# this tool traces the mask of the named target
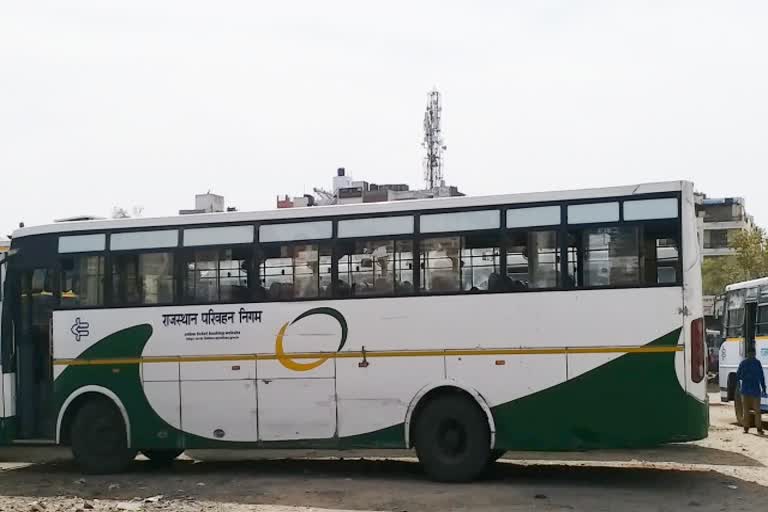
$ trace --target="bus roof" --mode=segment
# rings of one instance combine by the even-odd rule
[[[758,287],[768,286],[768,277],[760,278],[742,282],[729,285],[726,288],[726,292],[737,290],[753,288]]]
[[[75,221],[20,228],[14,231],[12,237],[17,238],[41,234],[169,226],[179,226],[203,224],[238,223],[261,221],[319,218],[335,216],[420,211],[450,208],[466,208],[512,204],[518,204],[613,197],[682,191],[684,180],[642,184],[588,189],[482,196],[456,197],[326,206],[280,209],[250,212],[225,212],[145,218]]]

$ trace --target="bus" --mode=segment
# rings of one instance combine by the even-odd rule
[[[734,402],[735,415],[739,425],[743,424],[743,410],[736,375],[739,365],[750,349],[754,349],[757,357],[762,363],[764,375],[768,368],[768,277],[727,285],[723,321],[723,335],[719,355],[719,388],[722,402]],[[761,398],[761,412],[768,412],[768,399]]]
[[[649,447],[704,438],[709,430],[700,258],[692,183],[676,181],[597,189],[298,208],[251,213],[229,212],[168,217],[75,222],[22,228],[13,233],[11,254],[5,261],[0,352],[2,371],[2,442],[50,442],[70,446],[79,467],[88,474],[126,470],[139,452],[158,463],[171,461],[185,450],[223,448],[414,449],[428,476],[440,481],[470,481],[507,450],[557,451]]]

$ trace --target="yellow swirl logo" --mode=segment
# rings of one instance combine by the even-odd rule
[[[306,363],[300,363],[288,356],[285,352],[283,343],[283,339],[288,328],[301,320],[310,316],[319,315],[323,315],[330,316],[338,322],[341,328],[341,337],[339,345],[335,352],[339,352],[344,346],[346,342],[348,329],[346,321],[342,314],[333,308],[323,307],[311,309],[301,314],[290,322],[286,322],[280,329],[277,335],[275,350],[278,361],[285,367],[294,371],[308,371],[318,367],[331,358],[333,354],[323,356],[316,360]]]

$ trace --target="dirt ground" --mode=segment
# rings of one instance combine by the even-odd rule
[[[379,511],[444,511],[448,510],[505,511],[530,510],[540,511],[679,510],[722,511],[765,510],[768,503],[768,439],[744,434],[734,424],[732,406],[720,404],[718,396],[712,395],[710,438],[695,444],[666,446],[655,450],[559,454],[511,453],[493,467],[486,479],[472,484],[450,485],[428,482],[409,452],[350,453],[304,452],[191,452],[169,469],[153,468],[149,462],[137,460],[133,473],[115,476],[83,477],[75,468],[66,450],[55,448],[12,448],[0,450],[0,511],[46,512],[87,510],[196,511],[270,512]]]

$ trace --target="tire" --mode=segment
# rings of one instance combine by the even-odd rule
[[[737,389],[734,394],[734,410],[737,422],[740,426],[745,427],[745,421],[743,407],[742,399],[740,391]]]
[[[503,457],[506,452],[505,450],[493,449],[490,453],[489,463],[492,463],[497,461],[502,457]]]
[[[124,471],[134,459],[137,452],[128,447],[125,423],[121,414],[111,401],[101,398],[88,400],[78,411],[72,423],[70,435],[72,451],[76,462],[83,473],[90,474],[105,474],[116,473]]]
[[[182,449],[163,450],[151,449],[149,450],[141,450],[141,454],[148,458],[152,463],[160,465],[169,465],[180,455],[185,451]]]
[[[436,397],[426,403],[416,419],[414,439],[417,455],[428,476],[435,480],[443,482],[464,482],[473,480],[485,470],[491,459],[490,434],[486,415],[475,402],[466,397],[458,395]]]

